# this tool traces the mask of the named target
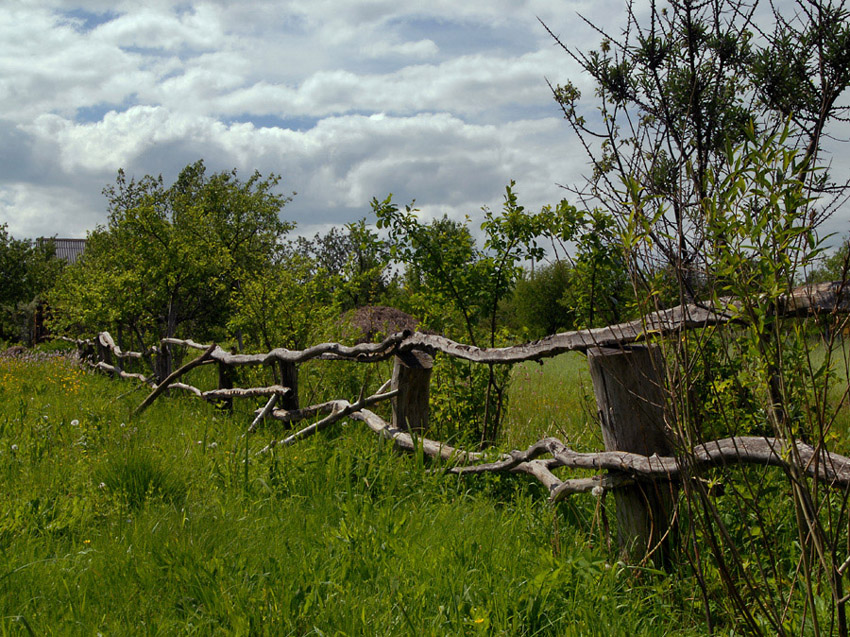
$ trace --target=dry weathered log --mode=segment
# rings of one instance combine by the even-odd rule
[[[186,391],[198,397],[203,398],[203,392],[199,389],[193,386],[184,383],[174,382],[169,385],[169,389],[178,389]]]
[[[664,368],[663,358],[658,345],[633,345],[627,348],[593,348],[588,351],[588,364],[598,411],[605,450],[625,451],[642,455],[672,455],[673,449],[665,428],[663,381],[660,370]],[[615,491],[618,544],[623,558],[630,561],[641,561],[650,554],[658,566],[663,566],[675,550],[667,531],[674,516],[675,487],[669,482],[665,484],[659,481],[651,485],[638,483]]]
[[[287,423],[296,422],[313,417],[322,413],[330,413],[338,401],[334,400],[323,403],[295,410],[275,409],[268,415],[275,419]]]
[[[277,362],[300,363],[314,359],[335,360],[350,360],[362,362],[375,362],[387,359],[393,355],[399,343],[410,337],[410,332],[402,332],[389,336],[380,343],[364,343],[353,346],[347,346],[337,343],[322,343],[300,351],[277,348],[267,353],[255,354],[232,354],[220,348],[215,349],[212,355],[213,359],[224,364],[237,366],[246,365],[267,365]],[[199,349],[205,346],[190,340],[168,338],[161,341],[164,343],[180,345]]]
[[[89,363],[92,368],[100,370],[124,379],[131,379],[138,380],[144,383],[155,386],[155,382],[141,374],[137,373],[131,373],[121,370],[116,367],[103,362],[99,362],[95,363]]]
[[[365,343],[353,346],[345,346],[338,343],[322,343],[300,351],[277,348],[267,353],[253,354],[232,354],[220,348],[213,350],[212,359],[228,365],[267,365],[275,362],[298,363],[316,359],[374,362],[387,359],[399,352],[417,350],[432,354],[438,351],[450,356],[481,363],[507,364],[550,357],[570,351],[585,351],[590,348],[618,346],[644,340],[650,335],[665,335],[691,329],[703,328],[741,320],[740,310],[734,301],[721,299],[717,304],[695,304],[680,306],[650,314],[644,318],[618,325],[556,334],[534,342],[503,348],[480,348],[460,343],[438,335],[404,332],[393,334],[377,344]],[[843,286],[838,283],[820,283],[797,288],[776,303],[777,313],[786,316],[801,316],[829,312],[850,312],[850,286]],[[177,345],[204,350],[210,346],[187,339],[164,338],[161,343]],[[142,358],[142,353],[120,351],[107,333],[102,332],[111,350],[117,357]],[[81,345],[87,341],[71,341]]]
[[[101,346],[109,349],[113,355],[120,359],[125,358],[140,359],[143,357],[143,353],[132,351],[122,351],[120,347],[115,343],[109,332],[104,331],[98,334],[97,339]]]
[[[509,471],[515,473],[524,473],[535,477],[549,492],[549,500],[553,503],[561,500],[570,494],[587,492],[598,486],[607,489],[631,484],[633,480],[625,476],[599,476],[592,478],[561,480],[551,470],[560,465],[556,459],[534,459],[541,454],[547,452],[547,439],[534,445],[525,451],[515,451],[502,455],[500,460],[491,463],[469,466],[452,466],[447,473],[481,473],[489,471]],[[370,411],[364,409],[350,415],[351,420],[361,420],[371,429],[383,437],[393,441],[399,449],[412,453],[420,449],[427,456],[461,464],[478,461],[485,458],[486,454],[458,449],[440,442],[413,436],[409,433],[394,427]],[[548,439],[559,443],[556,439]]]
[[[403,450],[413,452],[421,448],[424,454],[430,457],[436,457],[455,462],[473,462],[486,458],[485,454],[477,452],[470,452],[457,449],[449,445],[436,441],[411,435],[410,433],[394,427],[372,412],[365,408],[351,414],[350,419],[363,421],[369,428],[383,437],[394,442],[397,447]]]
[[[290,445],[304,438],[309,437],[328,427],[332,424],[363,408],[394,397],[398,394],[397,390],[384,393],[391,381],[388,381],[381,386],[376,394],[366,397],[360,396],[357,401],[353,404],[345,400],[336,400],[292,412],[285,412],[289,415],[288,422],[295,422],[294,413],[302,419],[319,413],[330,412],[327,417],[295,433],[280,441],[274,440],[258,453],[265,453],[273,447],[279,445]],[[262,411],[267,412],[268,405]]]
[[[274,385],[266,387],[240,388],[218,389],[203,392],[202,396],[208,400],[216,400],[228,398],[240,398],[263,397],[274,395],[279,397],[287,395],[292,392],[290,388],[279,385]]]
[[[248,433],[254,433],[258,425],[272,410],[279,397],[278,393],[273,393],[264,407],[259,412],[254,419],[248,429]]]
[[[602,480],[598,477],[592,479],[594,483],[572,483],[581,486],[577,492],[589,491],[594,485],[612,489],[632,484],[635,479],[680,479],[684,472],[695,473],[709,468],[745,464],[789,468],[790,449],[784,441],[775,438],[757,437],[736,437],[712,441],[694,447],[691,453],[681,457],[651,455],[647,456],[633,453],[607,451],[590,453],[581,453],[571,450],[556,438],[544,438],[523,451],[515,450],[499,456],[497,460],[476,465],[451,467],[447,472],[455,474],[475,474],[487,472],[514,471],[524,464],[530,464],[547,452],[553,456],[548,465],[549,469],[560,467],[609,471],[616,472]],[[850,458],[822,450],[818,452],[812,447],[798,441],[796,446],[805,473],[810,477],[816,477],[832,488],[850,488]]]
[[[298,367],[295,363],[278,361],[278,366],[280,374],[280,383],[292,390],[289,394],[280,397],[281,408],[293,410],[300,408],[299,399],[299,384],[298,380],[299,372]]]
[[[134,417],[142,412],[162,393],[178,378],[189,371],[211,360],[211,355],[218,345],[212,344],[207,349],[200,357],[191,361],[169,375],[151,393],[133,412]]]
[[[680,478],[684,472],[697,472],[708,468],[744,464],[780,467],[787,469],[791,460],[790,449],[785,441],[777,438],[761,437],[735,437],[712,441],[694,447],[691,453],[681,457],[663,456],[644,456],[639,454],[609,451],[593,453],[580,453],[573,451],[556,440],[550,440],[547,445],[554,458],[558,460],[560,466],[624,472],[645,479],[661,478],[672,479]],[[820,479],[829,486],[836,488],[850,488],[850,458],[823,450],[817,451],[809,445],[798,441],[796,446],[804,473],[810,477]]]
[[[299,351],[277,348],[267,353],[255,354],[232,354],[218,348],[213,354],[214,360],[231,365],[266,365],[277,361],[299,363],[317,358],[366,362],[385,360],[399,352],[417,350],[432,354],[438,351],[450,356],[480,363],[507,364],[550,357],[570,351],[583,351],[595,347],[615,347],[644,340],[651,335],[666,335],[686,330],[710,327],[734,321],[742,322],[740,308],[731,299],[722,299],[715,305],[710,303],[684,305],[653,313],[634,321],[606,327],[555,334],[534,342],[503,348],[480,348],[460,343],[438,335],[404,332],[394,334],[377,344],[364,343],[351,347],[335,343],[324,343]],[[838,283],[822,283],[798,287],[776,304],[777,312],[785,316],[801,316],[829,312],[850,312],[850,286],[843,286]],[[202,349],[207,347],[191,340],[168,338],[161,342]]]
[[[550,490],[550,502],[554,503],[559,501],[570,495],[581,493],[594,492],[594,490],[601,495],[606,491],[610,490],[614,490],[624,487],[631,486],[635,480],[622,474],[602,474],[590,478],[568,479],[561,482],[561,484]]]
[[[415,333],[400,345],[399,351],[418,349],[432,352],[437,351],[458,358],[480,363],[507,364],[550,357],[570,351],[584,351],[593,347],[616,347],[644,340],[650,335],[662,336],[692,329],[704,328],[741,320],[739,308],[730,300],[721,300],[715,307],[710,304],[680,306],[648,315],[644,318],[614,326],[556,334],[528,344],[499,348],[482,348],[461,344],[441,336]],[[778,310],[784,316],[800,316],[828,312],[850,312],[850,286],[842,286],[837,283],[824,283],[800,287],[779,301]]]

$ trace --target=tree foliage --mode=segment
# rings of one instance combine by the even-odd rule
[[[704,260],[706,237],[702,202],[712,195],[716,182],[708,178],[726,171],[727,149],[742,143],[748,122],[760,136],[779,133],[790,118],[794,136],[786,141],[802,151],[800,169],[816,163],[828,125],[848,112],[839,100],[850,82],[850,27],[844,3],[798,0],[791,11],[780,5],[761,6],[757,0],[686,1],[665,3],[652,1],[648,7],[628,3],[626,24],[619,36],[603,32],[598,50],[578,51],[558,41],[593,81],[597,113],[589,112],[575,82],[553,86],[554,96],[587,152],[593,168],[589,181],[574,191],[591,208],[599,205],[627,219],[623,183],[633,180],[658,203],[651,230],[656,268],[672,267],[686,294],[693,297],[693,285],[711,265]],[[810,185],[823,192],[833,188],[827,172],[804,171]],[[830,213],[827,207],[819,211],[820,216]]]
[[[202,160],[186,167],[171,186],[165,186],[162,177],[146,176],[140,180],[130,179],[120,170],[115,185],[103,189],[108,201],[108,225],[91,232],[86,251],[78,263],[66,269],[51,297],[55,328],[72,333],[89,333],[108,328],[120,335],[133,336],[143,348],[151,338],[173,337],[184,327],[195,338],[218,337],[232,312],[231,294],[259,274],[271,262],[291,224],[281,221],[278,215],[289,198],[275,192],[279,179],[274,175],[264,178],[257,172],[244,182],[232,171],[208,175]]]
[[[499,319],[499,304],[508,296],[522,272],[522,265],[525,260],[542,258],[544,252],[538,242],[552,223],[552,210],[546,207],[539,213],[529,215],[519,203],[512,182],[506,187],[502,212],[497,214],[485,209],[481,230],[484,236],[483,247],[479,247],[468,225],[444,217],[426,224],[419,220],[412,205],[400,210],[389,195],[384,201],[373,200],[373,209],[378,219],[377,227],[387,230],[394,257],[405,269],[404,282],[408,308],[428,325],[477,345],[493,346],[506,339],[506,327]],[[510,370],[506,365],[498,369],[488,366],[485,380],[481,371],[469,364],[446,363],[453,367],[442,381],[445,385],[465,388],[462,404],[472,409],[449,416],[456,421],[464,419],[475,424],[474,429],[483,444],[495,441],[504,409]],[[449,403],[459,403],[457,394],[447,397]]]
[[[39,242],[23,239],[16,239],[9,234],[6,224],[0,224],[0,310],[0,340],[29,341],[32,334],[32,323],[35,306],[51,286],[62,267],[63,263],[54,258],[55,249],[52,242],[48,240]]]
[[[345,224],[342,228],[334,227],[324,234],[317,234],[311,239],[298,237],[290,249],[308,257],[313,262],[315,273],[332,277],[334,295],[342,311],[379,303],[390,291],[394,281],[389,268],[391,257],[391,248],[376,232],[368,226],[365,218],[356,222]]]

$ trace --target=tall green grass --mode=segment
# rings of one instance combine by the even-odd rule
[[[503,434],[503,445],[512,448],[524,448],[546,436],[557,436],[578,450],[599,450],[602,444],[586,356],[578,352],[571,352],[539,362],[527,362],[514,367],[511,388]]]
[[[0,635],[65,634],[472,635],[657,635],[674,625],[684,634],[701,634],[701,613],[688,580],[628,568],[616,562],[591,526],[596,502],[588,496],[551,510],[536,482],[509,476],[450,477],[421,457],[402,455],[355,423],[262,457],[254,453],[279,432],[267,431],[243,439],[251,406],[244,406],[231,415],[190,397],[163,397],[139,418],[131,421],[128,413],[145,395],[131,384],[85,373],[60,359],[26,363],[0,358]]]

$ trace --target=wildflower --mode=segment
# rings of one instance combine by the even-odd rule
[[[98,486],[99,486],[100,489],[105,489],[107,485],[106,484],[105,482],[100,482]]]
[[[11,446],[11,450],[13,453],[18,451],[18,445],[16,444],[12,444]]]
[[[217,444],[216,442],[212,442],[210,443],[209,443],[208,447],[213,449],[217,448]]]
[[[603,496],[605,493],[605,489],[601,486],[596,486],[591,490],[592,495],[598,498]]]
[[[70,425],[75,427],[78,426],[79,426],[79,420],[77,419],[73,419],[70,423]]]
[[[474,619],[474,621],[475,624],[480,624],[484,622],[486,620],[483,618],[478,618]]]

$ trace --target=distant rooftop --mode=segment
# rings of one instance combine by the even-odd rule
[[[47,242],[52,241],[55,247],[55,256],[70,263],[75,263],[78,258],[84,251],[87,239],[61,238],[41,238],[37,241],[41,244]]]

